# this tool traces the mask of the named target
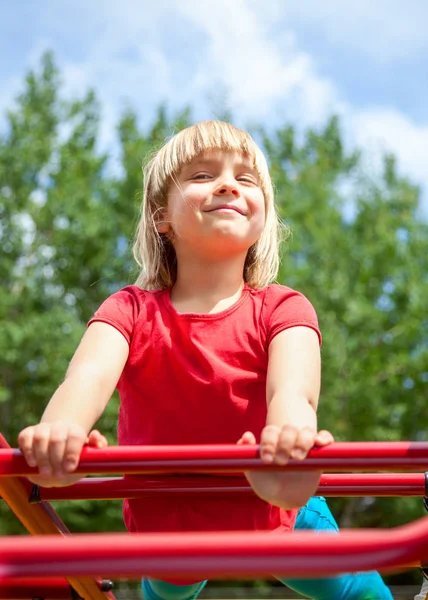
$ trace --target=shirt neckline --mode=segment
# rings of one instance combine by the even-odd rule
[[[221,311],[214,313],[181,313],[176,310],[171,301],[171,288],[167,288],[163,290],[162,297],[163,302],[168,311],[173,314],[177,318],[181,319],[202,320],[216,320],[227,316],[239,308],[246,299],[249,293],[249,287],[245,282],[240,297],[229,307]]]

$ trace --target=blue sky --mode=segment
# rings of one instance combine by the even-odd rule
[[[322,124],[333,112],[340,113],[348,145],[365,148],[368,168],[376,170],[381,152],[391,150],[398,156],[400,169],[423,187],[424,204],[428,204],[428,0],[211,0],[46,0],[0,1],[0,115],[13,104],[13,99],[22,87],[26,70],[37,65],[43,50],[52,49],[63,74],[65,94],[80,95],[90,86],[96,89],[102,103],[102,138],[104,146],[114,145],[116,123],[125,107],[131,105],[137,112],[143,126],[150,122],[159,103],[165,101],[172,111],[191,104],[196,118],[207,118],[226,105],[232,109],[236,122],[244,126],[254,121],[272,127],[291,122],[301,129]]]

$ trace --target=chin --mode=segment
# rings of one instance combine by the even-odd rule
[[[252,235],[243,233],[238,231],[233,227],[227,226],[230,224],[225,222],[225,226],[217,227],[210,234],[217,240],[228,241],[231,247],[234,247],[241,250],[244,249],[248,250],[259,238],[259,236]]]

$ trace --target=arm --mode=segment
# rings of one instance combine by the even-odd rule
[[[124,337],[113,327],[105,323],[95,322],[86,331],[71,361],[64,381],[57,389],[45,410],[39,425],[26,428],[19,434],[18,443],[29,465],[39,467],[40,476],[32,479],[41,485],[65,485],[76,481],[80,476],[69,476],[77,466],[83,444],[88,441],[94,445],[105,445],[106,441],[98,432],[92,432],[88,439],[88,434],[94,424],[102,414],[117,384],[128,357],[129,347]]]
[[[287,329],[278,334],[270,343],[267,378],[267,414],[266,425],[262,432],[260,451],[263,462],[286,465],[289,459],[304,459],[314,444],[324,445],[332,442],[333,438],[329,432],[317,432],[317,421],[316,412],[320,389],[320,354],[318,336],[311,328],[298,326]],[[249,472],[247,476],[255,492],[266,501],[288,509],[304,505],[315,492],[321,475],[321,471],[301,472],[293,472],[285,470],[274,472]],[[254,435],[246,432],[240,443],[255,443]]]
[[[269,354],[267,378],[267,416],[265,432],[278,428],[283,428],[281,450],[276,456],[276,463],[285,464],[291,455],[295,458],[304,458],[314,443],[314,438],[317,432],[317,420],[316,413],[320,391],[321,365],[319,343],[317,334],[312,329],[305,327],[292,327],[278,334],[272,341],[269,347]],[[269,436],[265,434],[262,438],[262,458],[269,462],[269,456],[273,457],[275,449]]]

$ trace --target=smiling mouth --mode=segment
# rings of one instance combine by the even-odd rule
[[[214,212],[224,210],[232,212],[235,212],[241,215],[245,215],[244,214],[241,210],[234,206],[228,205],[222,205],[224,206],[219,206],[208,211],[206,212]]]

